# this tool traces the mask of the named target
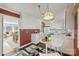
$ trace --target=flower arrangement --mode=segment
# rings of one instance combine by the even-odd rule
[[[50,33],[48,34],[47,35],[45,38],[46,40],[47,41],[51,40],[51,35],[53,34]]]

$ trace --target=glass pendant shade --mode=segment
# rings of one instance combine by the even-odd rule
[[[40,5],[38,5],[40,13],[41,13],[43,20],[53,20],[54,18],[54,16],[52,12],[50,11],[49,4],[47,4],[47,7],[45,12],[43,13],[41,12]]]
[[[46,11],[43,15],[43,19],[46,20],[50,20],[54,18],[53,13],[49,11]]]

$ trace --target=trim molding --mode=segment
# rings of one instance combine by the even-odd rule
[[[16,13],[10,11],[2,8],[0,8],[0,13],[3,14],[15,17],[20,18],[20,15]]]
[[[20,49],[29,45],[33,43],[31,42],[29,43],[19,47],[19,49]]]

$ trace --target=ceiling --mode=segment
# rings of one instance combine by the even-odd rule
[[[32,16],[40,18],[41,16],[39,10],[38,5],[41,5],[41,11],[43,11],[43,13],[46,7],[46,3],[29,3],[31,4],[27,3],[5,3],[4,2],[3,7],[16,11],[17,11],[21,13],[25,13],[30,15],[34,15]],[[69,8],[75,4],[71,3],[52,3],[50,4],[49,5],[51,10],[54,14],[55,18],[58,18],[62,17],[63,18],[64,13],[67,8]]]

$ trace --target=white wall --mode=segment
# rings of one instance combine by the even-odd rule
[[[72,14],[73,5],[67,7],[68,9],[66,11],[66,29],[67,31],[71,31],[73,36],[74,32],[74,18]]]
[[[0,7],[2,7],[2,3],[0,3]]]
[[[0,14],[0,57],[2,54],[2,16]],[[2,4],[0,2],[0,7],[2,7]]]
[[[3,15],[3,19],[6,19],[2,21],[4,21],[4,23],[7,23],[18,24],[18,22],[19,18],[14,17],[5,15]]]
[[[31,16],[33,15],[29,15],[26,13],[21,13],[22,18],[21,19],[21,29],[41,29],[41,20],[38,18]]]
[[[69,54],[74,55],[74,19],[72,13],[73,5],[71,5],[67,7],[66,12],[66,33],[71,32],[71,35],[73,36],[68,37],[67,35],[66,38],[65,42],[63,46],[64,46],[63,51],[64,52]]]
[[[0,55],[2,55],[2,17],[0,13]]]

